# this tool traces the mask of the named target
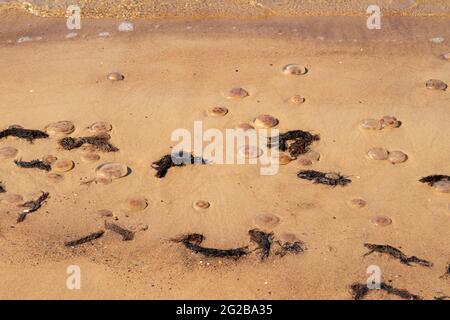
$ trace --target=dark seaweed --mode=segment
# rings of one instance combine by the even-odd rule
[[[25,168],[36,168],[41,170],[50,171],[51,169],[51,165],[47,163],[40,160],[24,161],[19,161],[15,160],[14,162],[18,167]]]
[[[205,256],[212,257],[225,257],[223,258],[229,257],[237,259],[249,253],[247,247],[244,247],[232,249],[225,249],[207,248],[200,245],[205,238],[203,235],[194,233],[195,234],[188,234],[171,240],[173,241],[182,243],[188,249],[195,252],[195,253],[199,253]]]
[[[273,233],[268,233],[261,231],[257,229],[253,229],[248,231],[248,233],[250,236],[251,241],[255,242],[258,246],[258,248],[261,252],[261,260],[264,260],[268,258],[273,240]]]
[[[309,132],[300,130],[292,130],[275,137],[269,137],[267,146],[270,148],[277,147],[278,145],[280,151],[288,151],[292,157],[296,157],[302,154],[307,153],[310,149],[310,145],[315,141],[320,140],[320,135],[314,135]]]
[[[0,193],[2,193],[6,192],[6,190],[0,181]]]
[[[48,138],[48,134],[42,131],[38,130],[20,128],[12,127],[14,128],[9,128],[2,131],[0,131],[0,139],[5,138],[11,136],[26,140],[32,143],[35,139],[39,139]]]
[[[133,232],[118,225],[114,223],[109,223],[105,221],[105,227],[106,229],[114,232],[122,236],[122,240],[125,241],[133,240],[134,238],[134,232]]]
[[[428,185],[433,186],[436,182],[443,181],[450,181],[450,176],[446,175],[428,175],[430,176],[422,177],[419,181],[423,183],[427,183]]]
[[[99,238],[103,236],[104,232],[103,230],[100,231],[92,233],[87,236],[71,241],[65,242],[64,246],[65,245],[67,247],[72,247],[80,245],[85,243],[90,242]]]
[[[391,286],[383,282],[380,285],[380,289],[386,291],[387,293],[395,295],[408,300],[420,300],[423,298],[417,295],[412,294],[406,290],[402,289],[398,289]],[[356,300],[360,300],[364,298],[368,294],[370,289],[368,288],[366,284],[355,283],[350,286],[353,299]]]
[[[274,253],[282,257],[289,253],[293,254],[297,254],[305,251],[306,249],[305,245],[302,241],[288,242],[282,243],[281,241],[277,241],[277,244],[281,247]]]
[[[382,253],[383,254],[387,254],[399,260],[403,264],[410,266],[412,262],[413,263],[427,267],[432,267],[434,263],[421,259],[420,259],[415,256],[407,257],[403,252],[396,248],[389,245],[381,245],[365,243],[364,246],[370,250],[364,256],[364,257],[373,253],[374,252]]]
[[[333,177],[329,173],[325,173],[313,170],[303,170],[298,173],[297,176],[301,179],[312,181],[315,183],[323,184],[333,186],[333,187],[339,185],[344,186],[350,183],[352,181],[351,180],[339,174],[337,178]]]
[[[195,157],[191,154],[183,151],[179,151],[178,153],[174,153],[163,156],[161,159],[152,163],[152,167],[157,171],[155,175],[156,177],[161,178],[165,177],[168,171],[172,167],[181,167],[187,164],[207,164],[206,160],[200,157]]]
[[[48,198],[49,194],[48,192],[42,192],[42,194],[35,200],[29,201],[21,205],[21,207],[26,207],[29,209],[25,209],[22,213],[20,213],[17,219],[17,223],[23,222],[26,218],[28,214],[32,213],[40,209],[44,201]]]
[[[75,149],[80,147],[84,144],[89,144],[94,146],[97,150],[105,152],[116,152],[120,150],[109,142],[110,138],[109,134],[101,134],[99,135],[84,137],[77,137],[79,138],[67,137],[63,138],[58,142],[62,148],[66,150],[70,150]]]

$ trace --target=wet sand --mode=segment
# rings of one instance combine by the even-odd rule
[[[428,299],[450,294],[449,281],[441,278],[449,261],[450,198],[417,181],[433,173],[450,174],[448,143],[450,114],[448,92],[425,89],[427,79],[439,79],[450,84],[450,64],[439,56],[450,51],[448,18],[386,18],[379,34],[365,29],[365,17],[342,17],[240,21],[169,21],[135,20],[135,32],[117,32],[118,20],[86,20],[76,38],[66,39],[65,20],[9,14],[3,17],[12,23],[0,33],[2,129],[14,124],[42,130],[50,123],[68,119],[76,125],[72,137],[89,136],[88,126],[99,120],[112,123],[111,141],[121,151],[99,154],[101,159],[93,163],[81,161],[82,150],[60,150],[56,138],[37,140],[32,144],[16,138],[0,139],[0,147],[12,146],[20,151],[15,159],[30,160],[50,154],[75,161],[75,168],[62,174],[64,179],[57,183],[48,180],[43,170],[17,168],[11,159],[1,160],[0,179],[7,192],[0,195],[0,256],[1,298],[200,299],[350,299],[349,286],[355,282],[366,283],[368,265],[379,265],[385,282]],[[339,172],[353,180],[348,186],[332,188],[296,178],[299,171],[305,169],[295,161],[281,167],[277,176],[261,176],[257,165],[214,165],[173,168],[165,178],[157,179],[150,164],[170,152],[172,130],[179,128],[192,130],[194,120],[203,120],[204,127],[224,130],[263,114],[270,114],[278,119],[280,132],[302,128],[322,137],[312,148],[321,155],[308,169]],[[273,255],[261,263],[258,255],[249,255],[237,260],[206,258],[168,240],[185,233],[200,233],[206,236],[203,246],[219,248],[235,248],[249,245],[248,230],[255,228],[255,217],[262,212],[278,216],[280,221],[272,229],[276,238],[285,232],[294,233],[308,248],[303,253],[281,257]],[[105,218],[96,211],[110,209],[118,220],[111,220],[125,228],[148,225],[148,230],[136,232],[133,240],[123,241],[120,235],[108,231],[98,240],[73,248],[64,247],[64,243],[103,229]],[[364,258],[365,242],[390,245],[435,264],[431,268],[407,266],[378,252]],[[120,161],[132,169],[129,175],[106,184],[79,184],[93,177],[97,164]],[[23,223],[15,223],[21,208],[3,201],[7,194],[18,193],[27,201],[37,198],[43,190],[51,195],[39,211],[29,214]],[[407,162],[395,164],[367,159],[367,151],[376,147],[406,152]],[[402,121],[402,126],[375,131],[359,129],[362,119],[379,118],[390,114]],[[67,266],[81,266],[81,290],[67,290]],[[289,63],[305,64],[309,73],[294,78],[283,75],[280,68]],[[147,199],[148,207],[131,213],[122,204],[132,196]],[[234,87],[243,87],[251,94],[242,101],[227,100],[222,93]],[[216,104],[227,106],[228,113],[222,117],[205,117],[205,110]],[[373,216],[387,216],[393,223],[378,227],[371,222]],[[124,81],[109,82],[105,76],[113,71],[125,74]],[[210,207],[199,212],[191,205],[198,200],[209,201]],[[306,98],[304,104],[292,105],[287,101],[297,93]],[[368,299],[395,299],[384,292],[371,292]],[[364,199],[367,204],[361,208],[348,205],[352,198]],[[441,44],[428,41],[437,35],[446,38]],[[23,36],[31,36],[32,42],[16,43]],[[110,32],[109,38],[98,37],[99,32]]]

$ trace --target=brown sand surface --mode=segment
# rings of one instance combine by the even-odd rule
[[[349,284],[356,282],[366,283],[368,265],[380,265],[383,281],[428,299],[450,294],[449,281],[441,278],[449,261],[450,198],[417,181],[420,177],[435,173],[449,174],[450,99],[448,91],[428,91],[423,83],[432,77],[450,83],[450,64],[439,56],[450,51],[448,19],[406,18],[386,19],[382,31],[367,31],[364,18],[316,18],[249,22],[225,21],[192,22],[136,21],[135,32],[117,33],[117,20],[85,21],[78,37],[66,40],[65,20],[7,15],[10,27],[0,32],[0,92],[1,128],[14,124],[43,130],[48,123],[70,119],[76,127],[73,137],[89,135],[88,126],[97,120],[112,123],[111,140],[121,151],[114,153],[100,153],[101,159],[94,164],[80,161],[81,150],[61,151],[56,139],[36,140],[33,144],[14,138],[0,139],[0,147],[12,146],[20,150],[17,159],[30,160],[49,154],[75,161],[74,169],[64,173],[60,183],[49,182],[44,171],[17,168],[10,159],[0,161],[0,178],[7,191],[0,198],[15,192],[28,201],[47,191],[51,196],[42,208],[17,225],[16,220],[21,207],[0,202],[0,298],[52,298],[241,299],[350,299]],[[321,135],[312,148],[322,156],[310,169],[341,172],[353,181],[349,186],[332,188],[297,179],[296,173],[302,168],[295,161],[281,168],[275,176],[261,176],[257,165],[214,165],[171,169],[166,177],[158,180],[149,164],[170,152],[172,130],[180,128],[192,129],[194,120],[202,120],[205,128],[227,129],[265,113],[278,117],[280,130],[304,129]],[[273,256],[263,263],[253,254],[236,261],[194,254],[169,239],[184,233],[196,232],[206,235],[205,246],[223,248],[246,246],[255,215],[262,212],[277,214],[281,222],[272,230],[276,236],[290,231],[306,244],[307,250],[299,255]],[[148,230],[137,232],[133,241],[122,241],[119,235],[107,231],[102,238],[75,248],[66,248],[63,243],[104,228],[104,218],[95,213],[102,208],[112,210],[121,226],[148,225]],[[434,262],[433,268],[405,266],[395,259],[375,253],[363,259],[365,242],[392,245],[407,253]],[[96,165],[106,162],[121,162],[131,167],[132,173],[107,185],[79,183],[93,177]],[[365,154],[372,146],[405,151],[409,160],[401,164],[367,160]],[[358,126],[363,118],[378,118],[392,114],[403,122],[400,128],[363,132]],[[66,284],[68,265],[79,265],[82,277],[80,290],[68,290]],[[121,205],[130,196],[146,197],[149,207],[139,212],[126,212]],[[280,72],[283,65],[290,63],[305,64],[310,71],[304,76],[286,77]],[[229,101],[222,94],[236,85],[247,89],[251,95],[242,101]],[[229,114],[218,118],[205,118],[204,111],[216,104],[227,106]],[[376,214],[390,216],[392,224],[385,227],[374,226],[369,219]],[[211,207],[201,212],[192,209],[193,200],[209,200]],[[347,200],[360,197],[368,202],[361,210],[347,206]],[[305,103],[296,107],[285,101],[297,93],[307,98]],[[121,71],[126,80],[118,82],[106,81],[107,73]],[[22,36],[43,36],[41,41],[15,43]],[[372,299],[395,299],[381,291],[369,294]],[[437,35],[447,39],[439,45],[428,40]],[[98,32],[109,31],[112,36],[100,39]]]

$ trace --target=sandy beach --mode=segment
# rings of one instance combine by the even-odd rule
[[[449,90],[429,90],[425,83],[432,78],[450,84],[450,62],[442,56],[450,52],[449,16],[392,16],[384,18],[381,30],[367,30],[365,16],[339,16],[267,17],[263,19],[134,19],[132,32],[118,32],[122,18],[83,19],[82,30],[68,31],[63,17],[41,17],[13,9],[0,12],[3,24],[0,34],[0,89],[1,131],[13,125],[48,132],[48,124],[67,120],[74,124],[74,132],[33,141],[10,137],[0,138],[0,148],[12,147],[18,152],[0,159],[0,181],[6,192],[0,194],[0,299],[352,299],[351,284],[366,283],[368,266],[379,266],[382,282],[426,299],[450,296],[449,276],[445,276],[450,260],[450,196],[418,180],[433,174],[450,175],[450,101]],[[221,131],[251,121],[260,114],[270,114],[278,120],[278,131],[304,130],[321,136],[310,146],[320,157],[308,165],[296,159],[280,167],[277,175],[260,175],[260,165],[193,165],[171,168],[164,178],[157,178],[151,164],[172,151],[171,132],[182,127],[192,132],[194,121],[202,121],[204,129],[215,128]],[[273,251],[264,261],[256,250],[238,259],[206,257],[171,239],[193,232],[204,235],[203,247],[224,249],[254,247],[248,232],[256,227],[274,235]],[[115,153],[84,149],[64,150],[59,143],[60,138],[92,136],[91,124],[101,121],[111,124],[110,142],[120,150]],[[352,183],[333,187],[298,178],[297,174],[304,169],[339,173]],[[13,160],[29,161],[49,155],[74,162],[69,171],[18,167]],[[369,255],[365,243],[393,246],[405,254],[431,262],[432,266],[402,263],[399,259],[376,251]],[[130,170],[126,176],[103,183],[94,180],[97,166],[109,162],[125,164]],[[404,152],[408,160],[395,164],[370,159],[366,154],[372,147]],[[306,249],[296,254],[276,255],[276,241],[287,234],[294,235]],[[370,131],[360,127],[363,119],[378,119],[392,115],[402,122],[398,127]],[[25,209],[17,205],[38,198],[43,191],[50,194],[41,207],[17,224],[17,216]],[[81,289],[67,289],[68,266],[75,265],[81,269]],[[134,239],[124,242],[120,234],[105,228],[105,221],[133,231]],[[307,67],[308,73],[297,76],[285,75],[281,69],[289,63]],[[100,238],[72,247],[63,244],[98,231],[105,231]],[[369,292],[364,299],[401,299],[381,289]],[[243,99],[226,99],[227,92],[234,87],[245,89],[249,95]],[[227,115],[212,118],[204,112],[217,105],[227,107]],[[263,213],[277,217],[275,224],[260,225],[257,217]],[[207,200],[209,208],[195,211],[193,201]],[[125,79],[111,82],[106,75],[119,71]],[[298,105],[290,100],[296,94],[306,99]],[[373,223],[376,216],[384,217],[383,223]]]

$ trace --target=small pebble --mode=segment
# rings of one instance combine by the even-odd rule
[[[72,170],[74,167],[74,163],[72,160],[66,159],[57,159],[52,165],[52,170],[56,172],[66,172]]]
[[[13,158],[18,154],[18,150],[16,148],[10,147],[3,147],[1,148],[0,149],[0,159],[9,159]]]
[[[443,57],[441,58],[447,61],[450,61],[450,53],[445,53],[447,54],[444,54],[440,57]]]
[[[401,151],[390,151],[388,157],[388,161],[389,161],[393,164],[402,163],[406,161],[408,157],[406,154]]]
[[[365,200],[359,198],[355,198],[347,201],[347,204],[352,208],[361,208],[365,207],[367,203],[366,202]]]
[[[114,73],[110,73],[107,75],[107,79],[111,81],[120,81],[125,79],[124,75],[118,72],[112,72]]]
[[[433,186],[436,191],[442,193],[450,193],[450,181],[439,181],[435,183],[434,184]]]
[[[255,224],[261,227],[273,228],[274,227],[278,225],[280,221],[280,218],[277,216],[273,214],[269,213],[262,213],[257,215],[256,215],[254,219]]]
[[[386,149],[382,148],[372,148],[368,150],[367,155],[370,159],[375,160],[384,160],[388,159],[388,152]]]
[[[242,99],[250,95],[249,94],[245,89],[238,87],[235,88],[232,88],[228,93],[227,97],[230,99]]]
[[[381,216],[377,215],[370,218],[370,220],[374,225],[384,227],[382,226],[387,226],[391,224],[392,222],[392,221],[389,217],[385,216]]]
[[[287,64],[289,65],[285,65],[282,69],[282,72],[287,75],[302,75],[306,74],[308,70],[307,69],[306,67],[298,65],[299,64]]]
[[[271,128],[276,126],[280,122],[276,118],[272,116],[267,114],[263,114],[256,117],[253,121],[254,126],[258,128]]]
[[[211,117],[220,117],[224,116],[228,113],[228,109],[225,107],[224,107],[217,106],[212,108],[207,111],[207,115]]]
[[[431,79],[427,81],[425,85],[426,85],[426,88],[433,90],[439,90],[443,91],[447,89],[447,84],[444,82],[440,80],[435,79]]]
[[[202,200],[195,200],[193,204],[193,208],[198,211],[202,211],[208,209],[210,207],[210,203],[208,201]]]

